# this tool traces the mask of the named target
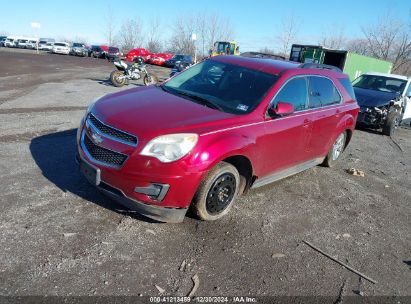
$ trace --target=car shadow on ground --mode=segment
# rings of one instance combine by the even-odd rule
[[[114,87],[110,80],[111,79],[100,79],[90,78],[88,79],[97,82],[99,84],[106,86]],[[128,85],[126,83],[125,87],[129,86],[130,85],[139,87],[144,85],[143,84],[137,83],[135,83],[131,81]]]
[[[53,183],[63,191],[71,193],[102,207],[121,214],[126,214],[136,219],[151,223],[156,221],[146,218],[134,212],[129,211],[120,205],[100,193],[96,188],[89,184],[85,178],[81,175],[78,169],[78,165],[75,159],[76,145],[76,135],[77,129],[70,129],[72,130],[63,131],[40,136],[32,139],[29,146],[31,154],[37,165],[41,169],[43,176]]]

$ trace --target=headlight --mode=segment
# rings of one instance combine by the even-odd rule
[[[198,140],[198,135],[191,133],[183,133],[179,134],[173,134],[161,136],[155,138],[148,143],[144,148],[140,155],[151,156],[155,157],[164,163],[172,162],[177,160],[188,154],[195,146]]]

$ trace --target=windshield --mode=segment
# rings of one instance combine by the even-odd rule
[[[115,53],[120,51],[119,50],[119,49],[115,47],[109,47],[109,52]]]
[[[402,94],[406,84],[405,80],[383,76],[375,75],[362,75],[353,81],[353,87],[374,90],[384,92]]]
[[[79,43],[73,43],[73,47],[83,47],[83,44]]]
[[[250,113],[261,101],[278,78],[278,76],[243,67],[215,61],[211,60],[206,60],[190,68],[176,76],[163,85],[163,88],[172,94],[196,97],[191,99],[195,102],[199,102],[199,98],[203,99],[204,103],[212,104],[221,111],[237,114],[243,114]]]
[[[173,59],[178,60],[183,60],[184,59],[184,55],[175,55],[173,58]]]
[[[62,47],[68,46],[66,44],[62,43],[55,43],[54,46],[64,46]]]

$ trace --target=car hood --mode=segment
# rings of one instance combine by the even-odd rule
[[[200,134],[208,131],[212,128],[221,127],[234,124],[238,119],[238,115],[222,112],[169,93],[156,86],[150,86],[148,87],[138,88],[107,95],[97,101],[92,110],[93,114],[99,119],[106,124],[144,139],[149,139],[164,134],[188,132],[194,132]]]
[[[365,89],[356,87],[354,87],[354,89],[358,105],[364,107],[380,107],[389,104],[389,102],[397,97],[397,93],[383,92],[369,89]]]

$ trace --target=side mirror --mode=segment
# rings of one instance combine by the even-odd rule
[[[276,106],[277,107],[271,107],[269,108],[269,112],[270,116],[276,117],[280,117],[289,115],[293,113],[294,113],[294,107],[292,104],[285,102],[278,102]]]

